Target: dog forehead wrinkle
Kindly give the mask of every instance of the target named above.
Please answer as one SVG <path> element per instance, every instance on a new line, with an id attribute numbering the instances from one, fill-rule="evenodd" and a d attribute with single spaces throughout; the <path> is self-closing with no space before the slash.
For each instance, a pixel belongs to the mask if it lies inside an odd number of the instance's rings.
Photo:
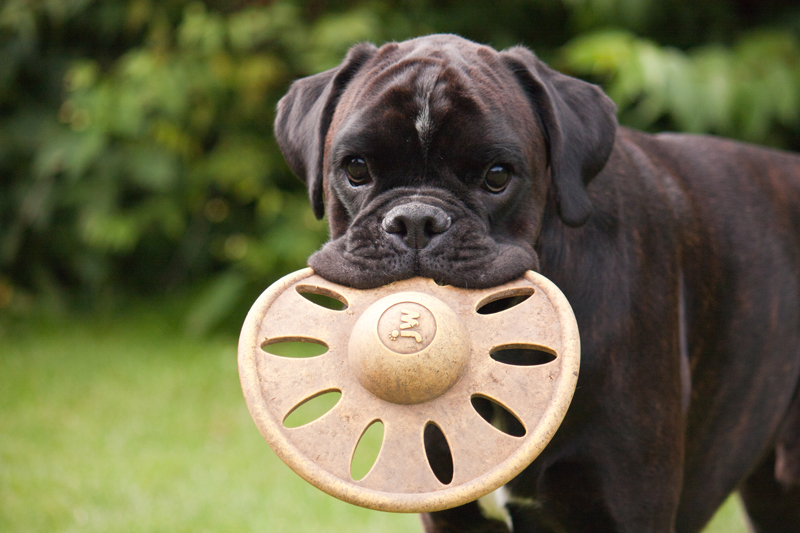
<path id="1" fill-rule="evenodd" d="M 364 122 L 364 111 L 356 109 L 339 118 L 338 128 L 330 133 L 334 134 L 331 144 L 332 149 L 330 154 L 332 162 L 341 162 L 346 156 L 361 155 L 361 145 L 364 137 L 361 124 Z"/>
<path id="2" fill-rule="evenodd" d="M 388 90 L 394 87 L 399 87 L 405 90 L 412 85 L 409 80 L 422 68 L 429 66 L 439 66 L 441 61 L 428 58 L 403 58 L 405 59 L 387 61 L 374 65 L 369 71 L 364 73 L 365 83 L 357 89 L 356 99 L 367 104 L 374 97 L 379 97 Z"/>

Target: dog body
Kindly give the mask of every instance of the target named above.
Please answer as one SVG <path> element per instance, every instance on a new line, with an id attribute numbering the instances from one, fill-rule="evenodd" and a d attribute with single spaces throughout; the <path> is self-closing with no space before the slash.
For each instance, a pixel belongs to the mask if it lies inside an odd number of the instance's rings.
<path id="1" fill-rule="evenodd" d="M 535 269 L 555 282 L 570 300 L 581 332 L 582 358 L 578 388 L 563 424 L 543 453 L 507 487 L 511 530 L 529 532 L 617 531 L 636 532 L 699 532 L 730 492 L 739 488 L 756 531 L 800 531 L 800 400 L 796 399 L 800 374 L 800 156 L 709 137 L 645 134 L 617 126 L 612 103 L 597 87 L 552 71 L 522 47 L 499 52 L 453 36 L 433 36 L 381 47 L 357 45 L 338 68 L 296 82 L 279 106 L 275 135 L 292 170 L 307 182 L 316 215 L 328 214 L 332 240 L 308 261 L 321 276 L 360 289 L 419 275 L 466 288 L 491 287 Z M 506 523 L 483 516 L 475 503 L 423 517 L 426 531 L 509 531 Z"/>

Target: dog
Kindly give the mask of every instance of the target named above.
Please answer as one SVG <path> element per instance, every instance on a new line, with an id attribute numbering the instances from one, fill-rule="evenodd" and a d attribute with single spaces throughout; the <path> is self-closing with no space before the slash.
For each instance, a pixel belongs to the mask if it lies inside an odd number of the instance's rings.
<path id="1" fill-rule="evenodd" d="M 290 169 L 306 182 L 314 215 L 328 218 L 331 238 L 307 263 L 325 279 L 363 289 L 418 275 L 465 288 L 492 287 L 534 270 L 555 281 L 571 303 L 579 325 L 582 350 L 581 374 L 572 404 L 557 434 L 539 457 L 504 488 L 508 522 L 485 516 L 478 502 L 422 516 L 426 532 L 699 532 L 730 493 L 738 489 L 755 532 L 800 532 L 800 156 L 707 136 L 644 133 L 618 126 L 614 103 L 596 86 L 551 70 L 524 46 L 498 51 L 452 35 L 434 35 L 378 47 L 366 43 L 352 47 L 340 67 L 295 81 L 277 108 L 275 136 Z"/>

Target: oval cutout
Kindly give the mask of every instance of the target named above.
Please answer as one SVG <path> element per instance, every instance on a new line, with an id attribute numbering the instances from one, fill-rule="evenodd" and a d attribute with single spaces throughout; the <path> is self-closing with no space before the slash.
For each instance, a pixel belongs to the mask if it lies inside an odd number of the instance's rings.
<path id="1" fill-rule="evenodd" d="M 476 308 L 477 313 L 485 315 L 494 314 L 512 308 L 522 303 L 535 293 L 535 289 L 531 287 L 522 287 L 509 289 L 490 295 L 479 302 Z"/>
<path id="2" fill-rule="evenodd" d="M 374 420 L 366 429 L 360 438 L 352 457 L 350 470 L 351 478 L 356 481 L 363 479 L 369 472 L 375 463 L 379 454 L 382 445 L 384 433 L 384 424 L 379 420 Z"/>
<path id="3" fill-rule="evenodd" d="M 526 433 L 526 429 L 520 420 L 510 411 L 505 407 L 491 398 L 480 395 L 474 395 L 471 399 L 472 406 L 481 417 L 497 429 L 513 437 L 523 437 Z"/>
<path id="4" fill-rule="evenodd" d="M 440 428 L 434 422 L 428 422 L 425 427 L 424 432 L 424 441 L 426 457 L 430 467 L 436 477 L 442 484 L 447 485 L 451 483 L 453 478 L 453 460 L 450 448 L 445 436 Z"/>
<path id="5" fill-rule="evenodd" d="M 556 360 L 555 354 L 538 347 L 522 345 L 508 345 L 494 348 L 490 352 L 490 357 L 496 361 L 505 364 L 517 366 L 533 366 L 546 364 Z"/>
<path id="6" fill-rule="evenodd" d="M 320 418 L 334 408 L 341 398 L 341 391 L 337 390 L 326 390 L 308 398 L 293 408 L 285 417 L 283 423 L 284 427 L 289 428 L 294 428 L 302 426 L 312 422 Z"/>
<path id="7" fill-rule="evenodd" d="M 318 339 L 291 337 L 293 338 L 281 338 L 271 339 L 262 344 L 261 348 L 266 352 L 276 356 L 292 358 L 304 358 L 315 357 L 323 354 L 328 351 L 328 346 Z"/>
<path id="8" fill-rule="evenodd" d="M 347 301 L 343 296 L 328 289 L 311 285 L 298 285 L 295 290 L 307 300 L 315 304 L 325 308 L 337 311 L 341 311 L 347 309 L 348 305 Z"/>

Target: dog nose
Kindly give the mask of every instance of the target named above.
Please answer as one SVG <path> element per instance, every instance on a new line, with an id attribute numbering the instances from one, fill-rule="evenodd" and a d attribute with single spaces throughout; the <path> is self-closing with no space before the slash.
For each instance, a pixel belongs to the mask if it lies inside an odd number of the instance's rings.
<path id="1" fill-rule="evenodd" d="M 391 234 L 398 234 L 409 247 L 415 249 L 423 249 L 429 242 L 431 237 L 443 233 L 448 230 L 451 224 L 451 218 L 440 208 L 428 204 L 417 202 L 411 202 L 392 208 L 385 216 L 382 222 L 383 230 Z"/>

